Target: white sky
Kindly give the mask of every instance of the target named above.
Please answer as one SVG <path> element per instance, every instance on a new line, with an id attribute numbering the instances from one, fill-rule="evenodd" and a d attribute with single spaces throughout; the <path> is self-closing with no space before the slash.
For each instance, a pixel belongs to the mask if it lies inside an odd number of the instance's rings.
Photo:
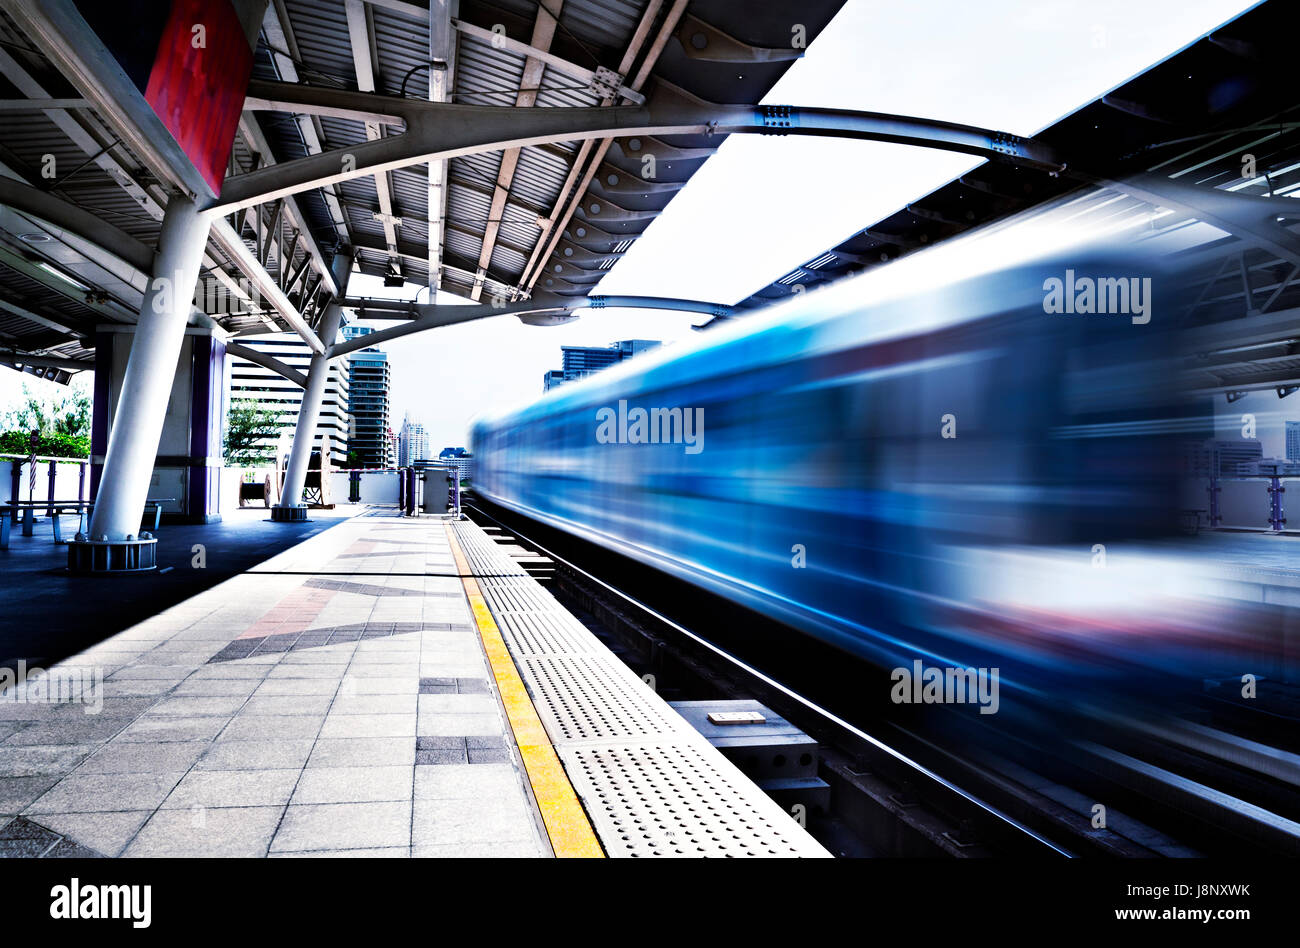
<path id="1" fill-rule="evenodd" d="M 928 0 L 851 0 L 776 86 L 765 102 L 911 114 L 1032 135 L 1185 47 L 1255 4 L 1239 0 Z M 601 284 L 600 293 L 674 296 L 730 303 L 737 301 L 862 229 L 981 163 L 971 157 L 897 145 L 816 138 L 733 136 L 699 171 Z M 702 318 L 648 310 L 594 310 L 559 328 L 528 327 L 508 315 L 405 337 L 386 344 L 394 370 L 392 425 L 397 430 L 406 411 L 429 428 L 431 449 L 467 443 L 468 422 L 481 411 L 497 410 L 541 393 L 544 371 L 560 366 L 560 345 L 604 345 L 623 338 L 686 339 Z M 385 292 L 378 278 L 355 277 L 349 292 L 356 295 L 412 297 L 416 288 Z M 0 370 L 0 407 L 18 398 L 23 376 Z M 26 377 L 33 387 L 57 387 Z"/>

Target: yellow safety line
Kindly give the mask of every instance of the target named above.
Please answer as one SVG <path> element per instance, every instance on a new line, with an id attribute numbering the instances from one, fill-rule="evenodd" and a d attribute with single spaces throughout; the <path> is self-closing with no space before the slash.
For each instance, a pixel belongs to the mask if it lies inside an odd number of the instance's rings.
<path id="1" fill-rule="evenodd" d="M 488 606 L 461 550 L 450 523 L 444 525 L 458 570 L 521 757 L 555 855 L 561 858 L 603 858 L 604 854 L 596 835 L 551 743 Z"/>

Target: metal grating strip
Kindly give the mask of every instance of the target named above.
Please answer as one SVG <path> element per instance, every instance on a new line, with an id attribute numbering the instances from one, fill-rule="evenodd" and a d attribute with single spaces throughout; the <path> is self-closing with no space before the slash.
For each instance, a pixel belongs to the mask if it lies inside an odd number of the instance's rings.
<path id="1" fill-rule="evenodd" d="M 613 738 L 639 740 L 664 737 L 689 726 L 663 702 L 646 700 L 654 693 L 615 658 L 596 655 L 567 655 L 561 656 L 522 658 L 521 662 L 526 680 L 538 701 L 536 706 L 555 744 Z"/>
<path id="2" fill-rule="evenodd" d="M 590 634 L 581 636 L 548 613 L 503 612 L 497 615 L 498 624 L 506 638 L 507 644 L 515 657 L 566 654 L 597 654 L 604 651 L 603 645 Z"/>
<path id="3" fill-rule="evenodd" d="M 503 546 L 473 523 L 458 520 L 452 526 L 552 742 L 607 852 L 612 856 L 828 856 L 824 849 L 617 658 L 545 589 L 515 563 Z"/>
<path id="4" fill-rule="evenodd" d="M 727 857 L 826 856 L 826 852 L 794 821 L 706 743 L 707 752 L 697 747 L 677 743 L 633 746 L 572 746 L 560 749 L 560 756 L 609 856 L 648 857 Z M 714 756 L 727 766 L 720 768 Z"/>

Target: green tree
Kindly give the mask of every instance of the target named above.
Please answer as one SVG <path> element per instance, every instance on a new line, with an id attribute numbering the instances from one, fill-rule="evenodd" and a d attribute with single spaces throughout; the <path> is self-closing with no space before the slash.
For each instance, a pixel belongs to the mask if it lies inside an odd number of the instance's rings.
<path id="1" fill-rule="evenodd" d="M 3 428 L 8 431 L 29 432 L 34 429 L 44 436 L 62 435 L 74 439 L 91 437 L 92 402 L 88 392 L 73 389 L 59 399 L 33 392 L 25 383 L 23 389 L 23 400 L 18 407 L 7 412 L 3 421 Z"/>
<path id="2" fill-rule="evenodd" d="M 266 439 L 274 439 L 282 426 L 276 412 L 262 407 L 256 400 L 244 399 L 232 403 L 228 415 L 224 446 L 224 458 L 228 467 L 254 467 L 272 462 L 275 456 L 274 449 L 259 443 Z"/>

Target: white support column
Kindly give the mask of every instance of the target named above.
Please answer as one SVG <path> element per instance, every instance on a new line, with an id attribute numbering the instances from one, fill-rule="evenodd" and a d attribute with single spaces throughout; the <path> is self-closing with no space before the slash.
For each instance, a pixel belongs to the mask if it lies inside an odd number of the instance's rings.
<path id="1" fill-rule="evenodd" d="M 272 520 L 286 522 L 306 520 L 306 511 L 302 498 L 321 404 L 331 362 L 326 354 L 313 353 L 309 367 L 307 383 L 299 410 L 292 447 L 279 503 L 272 510 Z M 334 342 L 342 317 L 342 308 L 331 302 L 326 308 L 318 328 L 318 335 L 327 348 Z"/>
<path id="2" fill-rule="evenodd" d="M 151 278 L 142 305 L 110 433 L 103 471 L 90 524 L 89 541 L 115 543 L 137 539 L 174 378 L 208 235 L 211 218 L 186 197 L 174 195 L 168 200 Z"/>
<path id="3" fill-rule="evenodd" d="M 459 14 L 459 0 L 434 0 L 430 3 L 429 18 L 429 101 L 443 103 L 450 102 L 454 79 L 456 40 L 451 20 Z M 434 304 L 441 281 L 443 232 L 445 219 L 447 160 L 437 160 L 429 163 L 427 168 L 428 268 L 427 283 L 430 289 L 429 302 Z"/>

